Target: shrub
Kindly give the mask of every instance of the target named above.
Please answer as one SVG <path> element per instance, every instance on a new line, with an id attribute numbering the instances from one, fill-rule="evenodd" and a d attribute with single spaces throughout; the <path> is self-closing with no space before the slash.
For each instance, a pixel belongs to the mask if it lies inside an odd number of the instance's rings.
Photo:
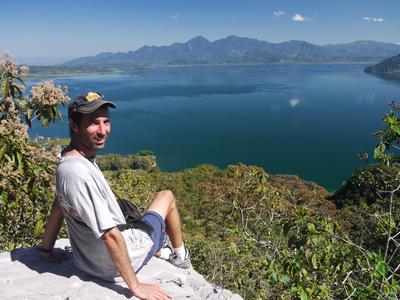
<path id="1" fill-rule="evenodd" d="M 65 88 L 57 87 L 50 81 L 34 85 L 29 96 L 23 96 L 25 84 L 22 79 L 29 71 L 27 67 L 17 65 L 7 53 L 0 60 L 0 169 L 0 250 L 11 250 L 15 247 L 33 245 L 41 236 L 44 222 L 49 212 L 49 208 L 54 198 L 54 185 L 55 157 L 52 153 L 44 151 L 41 147 L 31 140 L 28 135 L 28 130 L 34 120 L 38 120 L 45 126 L 62 119 L 56 105 L 69 101 Z"/>
<path id="2" fill-rule="evenodd" d="M 124 156 L 119 155 L 121 154 L 109 154 L 102 156 L 98 156 L 97 163 L 102 170 L 109 170 L 114 171 L 124 169 L 130 169 L 137 170 L 135 169 L 151 170 L 155 168 L 157 164 L 156 163 L 156 157 L 152 154 L 149 153 L 151 152 L 147 150 L 139 153 L 135 154 Z"/>
<path id="3" fill-rule="evenodd" d="M 369 164 L 354 172 L 350 179 L 348 179 L 344 185 L 329 198 L 334 201 L 337 207 L 341 208 L 347 206 L 361 206 L 366 204 L 369 205 L 375 203 L 379 196 L 379 191 L 392 190 L 400 184 L 400 178 L 396 177 L 399 170 L 399 164 L 395 163 L 388 165 L 381 163 L 374 164 Z"/>
<path id="4" fill-rule="evenodd" d="M 352 297 L 356 299 L 365 299 L 371 297 L 378 299 L 393 297 L 399 292 L 399 285 L 389 273 L 387 264 L 380 252 L 369 251 L 355 244 L 351 239 L 337 212 L 321 214 L 317 206 L 311 205 L 298 205 L 299 202 L 281 196 L 285 191 L 271 185 L 265 172 L 259 168 L 240 165 L 229 167 L 227 174 L 200 185 L 210 193 L 201 206 L 203 213 L 202 225 L 205 229 L 202 238 L 189 239 L 192 252 L 201 254 L 192 257 L 194 265 L 211 280 L 237 292 L 247 299 L 332 299 Z M 302 196 L 297 190 L 290 194 Z M 299 188 L 305 188 L 300 183 Z"/>

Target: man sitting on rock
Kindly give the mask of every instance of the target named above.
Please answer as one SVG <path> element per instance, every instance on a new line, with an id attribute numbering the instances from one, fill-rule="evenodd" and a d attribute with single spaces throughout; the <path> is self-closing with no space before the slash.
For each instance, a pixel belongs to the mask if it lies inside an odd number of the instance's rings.
<path id="1" fill-rule="evenodd" d="M 57 167 L 56 178 L 56 198 L 53 204 L 50 217 L 39 249 L 43 259 L 50 261 L 57 260 L 57 255 L 52 250 L 64 216 L 67 222 L 69 237 L 73 253 L 73 262 L 80 269 L 89 274 L 110 281 L 120 281 L 121 277 L 125 281 L 133 295 L 142 299 L 170 299 L 169 295 L 159 287 L 139 282 L 135 274 L 154 255 L 166 259 L 177 267 L 190 268 L 190 261 L 189 254 L 183 243 L 180 219 L 175 199 L 171 191 L 165 190 L 156 194 L 141 220 L 145 225 L 142 229 L 132 228 L 120 231 L 117 225 L 126 224 L 125 219 L 112 191 L 95 161 L 96 151 L 104 148 L 106 140 L 110 132 L 110 120 L 108 108 L 116 108 L 115 104 L 104 99 L 102 94 L 95 92 L 90 92 L 73 100 L 68 107 L 69 125 L 71 137 L 70 145 L 63 152 Z M 164 231 L 168 234 L 172 247 L 163 247 Z"/>

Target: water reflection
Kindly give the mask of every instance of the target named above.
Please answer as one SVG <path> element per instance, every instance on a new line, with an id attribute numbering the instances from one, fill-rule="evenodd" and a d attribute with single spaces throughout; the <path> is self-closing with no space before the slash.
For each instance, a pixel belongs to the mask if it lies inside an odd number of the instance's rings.
<path id="1" fill-rule="evenodd" d="M 296 98 L 293 98 L 289 100 L 289 104 L 291 107 L 295 107 L 300 103 L 300 99 Z"/>

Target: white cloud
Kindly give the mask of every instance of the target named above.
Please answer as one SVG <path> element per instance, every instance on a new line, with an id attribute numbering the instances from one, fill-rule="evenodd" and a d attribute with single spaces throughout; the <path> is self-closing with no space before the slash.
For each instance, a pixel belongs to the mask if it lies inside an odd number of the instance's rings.
<path id="1" fill-rule="evenodd" d="M 275 15 L 273 16 L 280 17 L 286 13 L 282 11 L 276 11 L 272 14 Z"/>
<path id="2" fill-rule="evenodd" d="M 363 17 L 362 20 L 369 22 L 376 22 L 374 23 L 379 22 L 383 22 L 384 20 L 383 18 L 379 18 L 367 17 Z"/>
<path id="3" fill-rule="evenodd" d="M 170 18 L 175 20 L 178 19 L 179 19 L 180 15 L 179 14 L 175 14 L 175 15 L 170 16 Z"/>
<path id="4" fill-rule="evenodd" d="M 293 21 L 298 22 L 311 21 L 311 19 L 305 16 L 303 16 L 299 14 L 295 14 L 292 18 Z"/>
<path id="5" fill-rule="evenodd" d="M 295 107 L 296 106 L 300 103 L 300 99 L 296 98 L 293 98 L 289 100 L 289 104 L 291 107 Z"/>

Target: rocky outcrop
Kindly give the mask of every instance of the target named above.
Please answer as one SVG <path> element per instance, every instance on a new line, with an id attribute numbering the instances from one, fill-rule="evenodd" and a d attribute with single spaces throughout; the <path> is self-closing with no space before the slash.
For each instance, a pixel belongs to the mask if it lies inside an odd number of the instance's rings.
<path id="1" fill-rule="evenodd" d="M 132 295 L 124 283 L 112 283 L 91 277 L 74 267 L 71 258 L 59 264 L 47 263 L 40 260 L 38 251 L 34 248 L 18 249 L 10 253 L 0 253 L 0 299 L 4 300 L 9 299 L 60 299 L 64 300 L 83 299 L 128 299 Z M 183 270 L 175 267 L 163 260 L 153 258 L 137 275 L 140 281 L 159 285 L 171 294 L 173 299 L 225 299 L 238 300 L 242 298 L 238 295 L 209 283 L 193 269 Z M 57 240 L 56 247 L 63 249 L 70 244 L 68 239 Z"/>

